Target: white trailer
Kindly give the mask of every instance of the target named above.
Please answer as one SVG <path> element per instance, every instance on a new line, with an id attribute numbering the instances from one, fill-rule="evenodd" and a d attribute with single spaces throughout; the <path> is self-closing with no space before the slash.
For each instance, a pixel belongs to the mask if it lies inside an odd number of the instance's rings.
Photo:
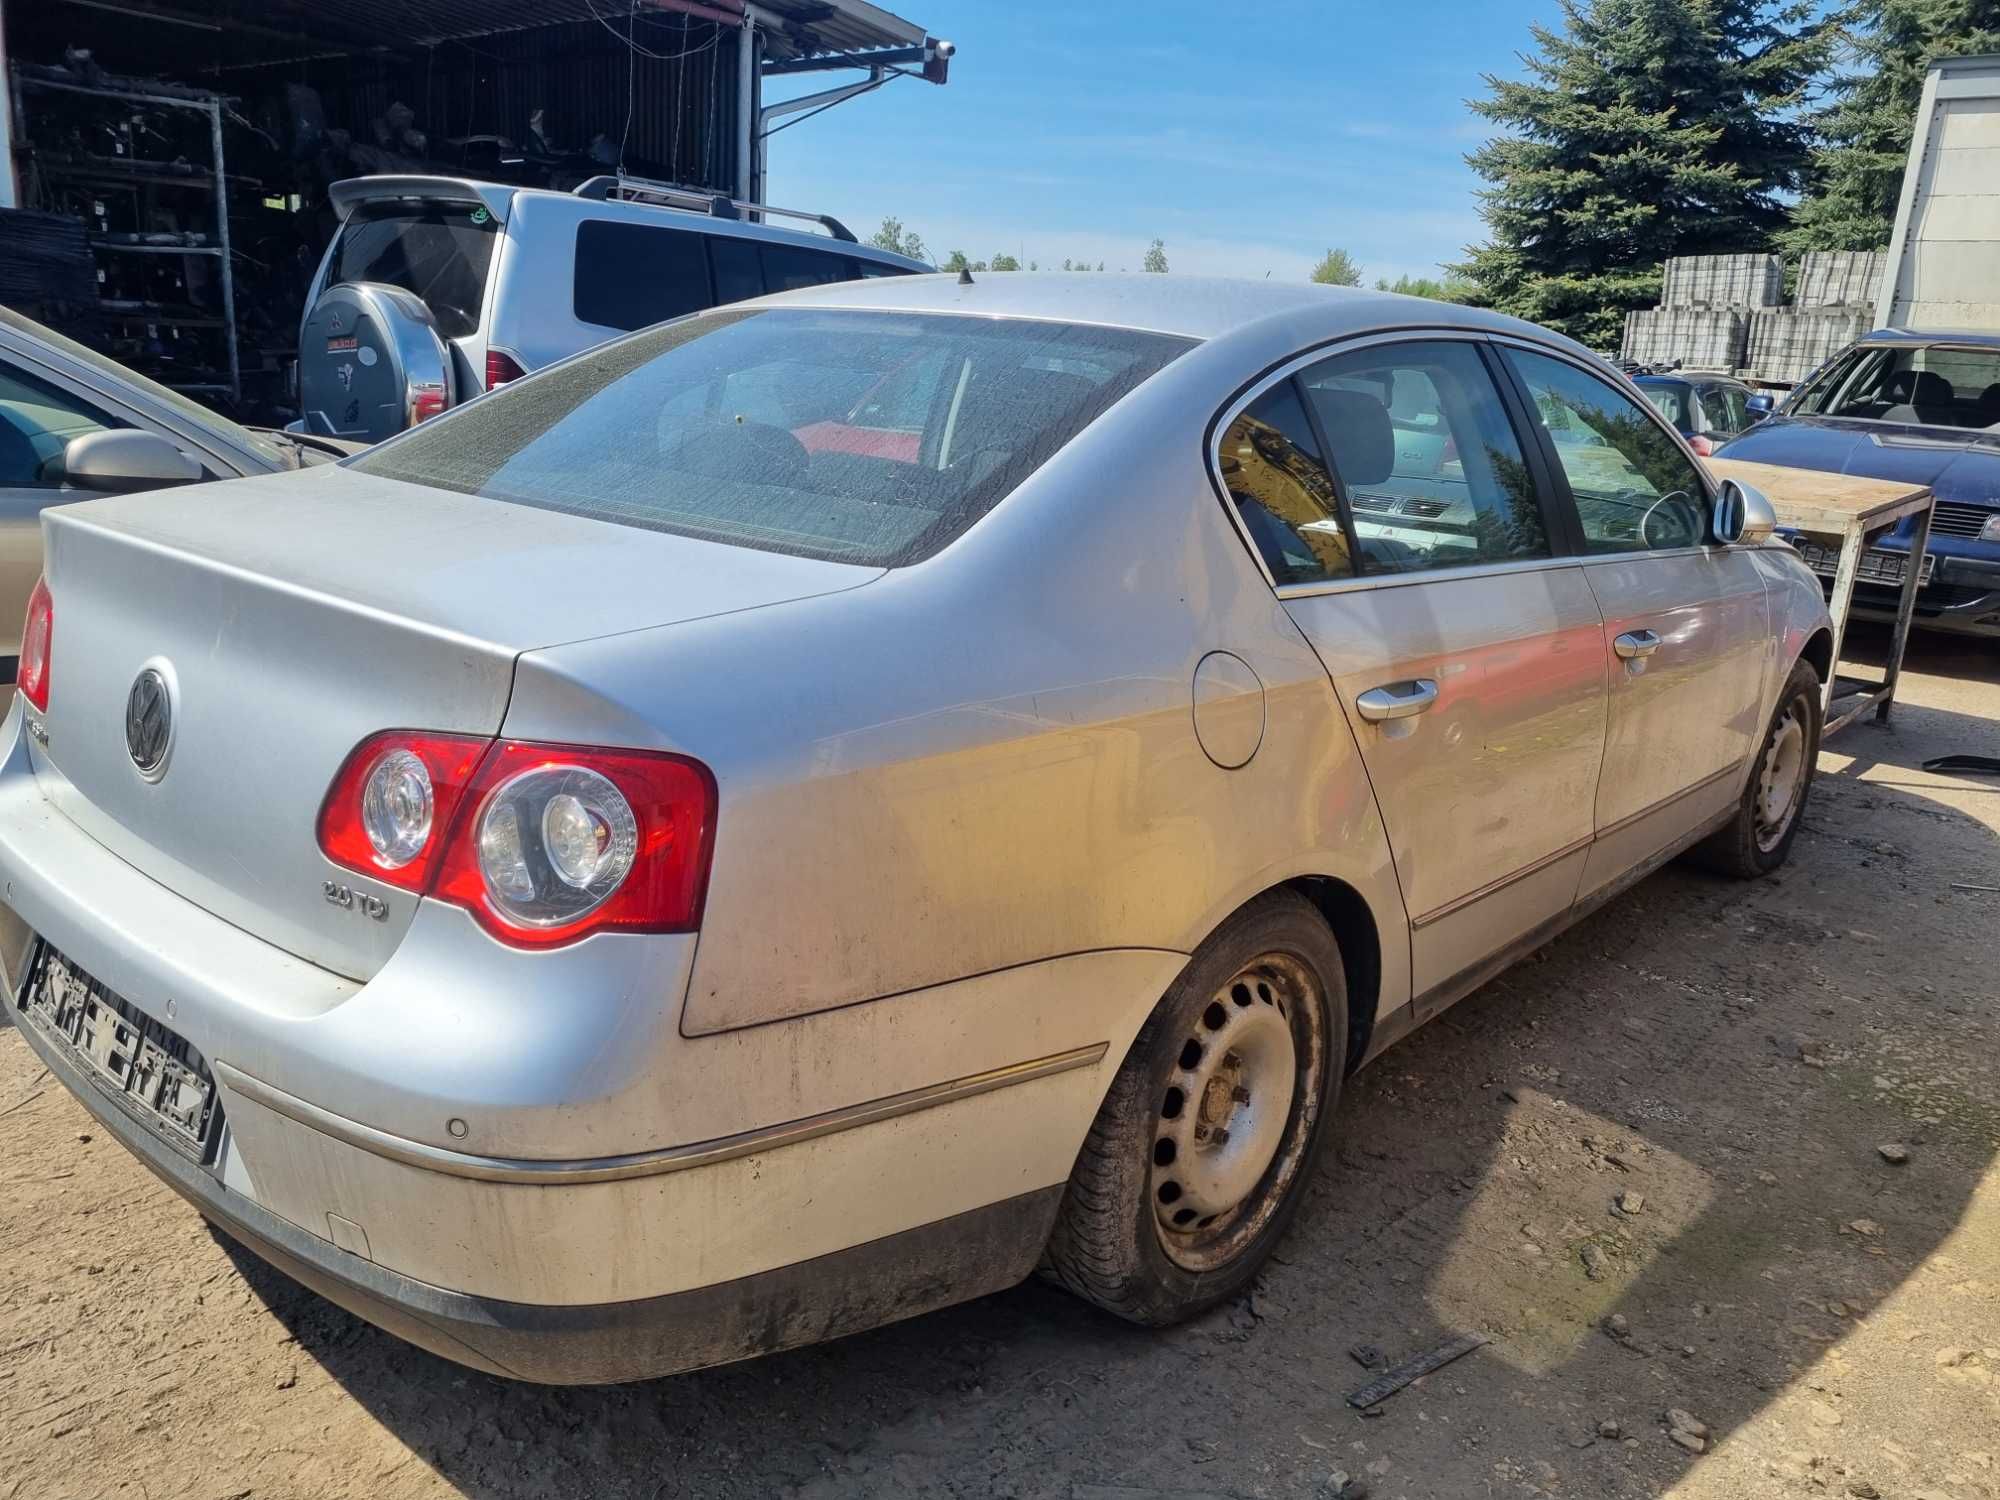
<path id="1" fill-rule="evenodd" d="M 1917 117 L 1876 317 L 1877 327 L 1947 331 L 2000 331 L 2000 56 L 1987 55 L 1938 60 L 1928 70 Z"/>

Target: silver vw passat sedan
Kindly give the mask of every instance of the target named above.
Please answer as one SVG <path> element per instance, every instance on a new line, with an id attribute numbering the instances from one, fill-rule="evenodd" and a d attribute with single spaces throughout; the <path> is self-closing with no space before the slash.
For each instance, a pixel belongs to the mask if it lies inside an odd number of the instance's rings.
<path id="1" fill-rule="evenodd" d="M 227 1233 L 361 1316 L 458 1361 L 530 1380 L 607 1381 L 673 1371 L 850 1332 L 1046 1274 L 1126 1319 L 1166 1324 L 1239 1292 L 1288 1224 L 1348 1073 L 1522 953 L 1682 850 L 1743 876 L 1784 860 L 1810 785 L 1830 638 L 1820 592 L 1753 492 L 1715 483 L 1633 388 L 1569 341 L 1499 316 L 1379 294 L 1185 279 L 1010 275 L 835 285 L 666 323 L 555 366 L 338 466 L 54 510 L 0 764 L 0 849 L 12 1007 L 24 1039 L 120 1140 Z"/>

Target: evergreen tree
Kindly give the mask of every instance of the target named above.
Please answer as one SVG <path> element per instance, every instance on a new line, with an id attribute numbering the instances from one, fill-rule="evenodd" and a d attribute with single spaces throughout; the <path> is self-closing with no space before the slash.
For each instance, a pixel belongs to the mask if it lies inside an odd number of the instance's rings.
<path id="1" fill-rule="evenodd" d="M 1793 250 L 1868 250 L 1888 245 L 1928 63 L 1940 57 L 2000 52 L 2000 0 L 1862 0 L 1850 20 L 1841 73 L 1827 86 L 1831 101 L 1813 118 L 1823 143 L 1813 159 L 1815 187 L 1795 210 L 1793 228 L 1781 238 Z"/>
<path id="2" fill-rule="evenodd" d="M 1152 241 L 1144 257 L 1143 270 L 1148 273 L 1164 274 L 1169 268 L 1163 240 L 1156 237 Z"/>
<path id="3" fill-rule="evenodd" d="M 1564 30 L 1533 27 L 1538 53 L 1524 56 L 1526 80 L 1484 79 L 1490 93 L 1470 107 L 1506 130 L 1467 159 L 1491 185 L 1480 193 L 1490 239 L 1453 270 L 1475 281 L 1478 301 L 1605 347 L 1616 343 L 1625 310 L 1657 301 L 1662 262 L 1669 257 L 1765 248 L 1788 219 L 1782 195 L 1800 187 L 1808 161 L 1808 137 L 1796 110 L 1830 55 L 1835 33 L 1807 0 L 1563 0 Z"/>
<path id="4" fill-rule="evenodd" d="M 1329 248 L 1310 273 L 1309 278 L 1313 283 L 1353 287 L 1361 285 L 1362 275 L 1359 265 L 1345 249 Z"/>

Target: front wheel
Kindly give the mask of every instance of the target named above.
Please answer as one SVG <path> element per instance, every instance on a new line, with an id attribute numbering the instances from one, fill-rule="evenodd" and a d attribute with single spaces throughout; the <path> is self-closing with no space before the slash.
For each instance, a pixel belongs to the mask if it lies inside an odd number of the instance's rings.
<path id="1" fill-rule="evenodd" d="M 1821 734 L 1821 681 L 1809 663 L 1796 662 L 1781 694 L 1740 804 L 1730 823 L 1694 850 L 1693 857 L 1710 868 L 1742 878 L 1754 878 L 1782 865 L 1798 832 L 1812 784 Z"/>
<path id="2" fill-rule="evenodd" d="M 1108 1092 L 1072 1174 L 1045 1259 L 1045 1271 L 1071 1291 L 1130 1321 L 1159 1327 L 1179 1321 L 1238 1294 L 1251 1280 L 1297 1210 L 1339 1089 L 1346 1056 L 1346 994 L 1339 948 L 1320 913 L 1296 892 L 1277 890 L 1245 906 L 1200 948 L 1142 1028 Z"/>

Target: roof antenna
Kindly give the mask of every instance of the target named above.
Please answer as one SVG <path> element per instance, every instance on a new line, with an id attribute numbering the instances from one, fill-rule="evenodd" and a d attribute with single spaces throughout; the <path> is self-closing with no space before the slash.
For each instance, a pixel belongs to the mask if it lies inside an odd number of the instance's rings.
<path id="1" fill-rule="evenodd" d="M 975 284 L 969 267 L 960 267 L 957 284 L 961 286 L 971 286 Z"/>

